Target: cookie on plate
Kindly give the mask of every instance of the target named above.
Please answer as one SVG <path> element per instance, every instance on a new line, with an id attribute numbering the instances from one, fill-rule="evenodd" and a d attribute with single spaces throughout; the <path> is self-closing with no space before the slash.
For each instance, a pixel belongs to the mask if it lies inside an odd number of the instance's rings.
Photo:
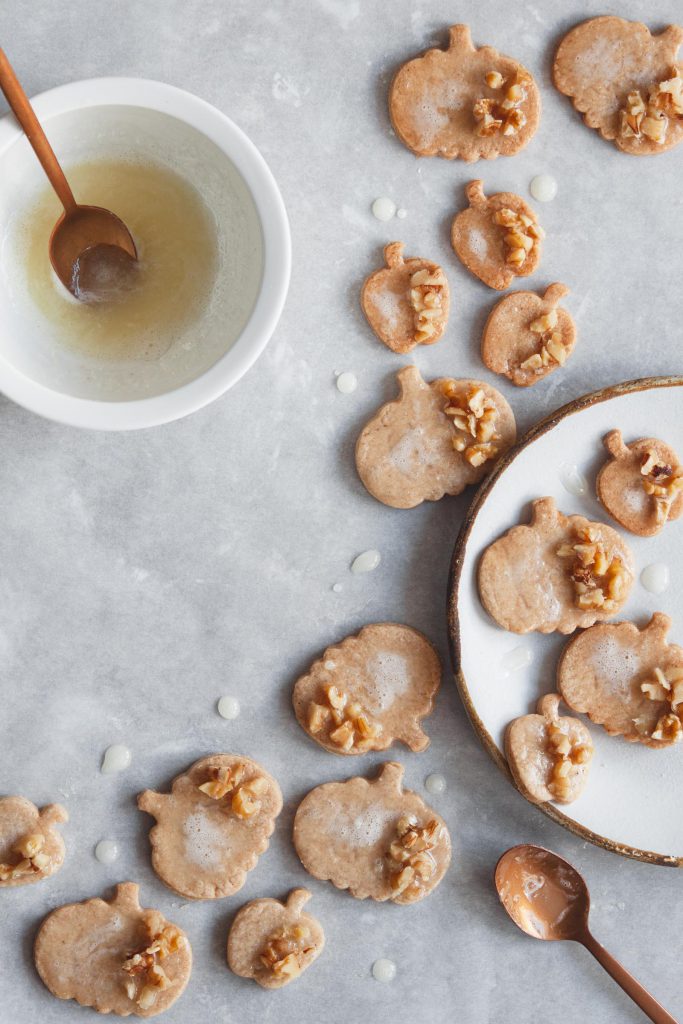
<path id="1" fill-rule="evenodd" d="M 208 899 L 226 897 L 238 891 L 268 845 L 275 821 L 282 808 L 282 795 L 276 780 L 251 758 L 230 754 L 215 754 L 197 761 L 185 772 L 174 779 L 170 795 L 147 790 L 138 796 L 138 807 L 156 818 L 157 823 L 150 831 L 153 868 L 162 881 L 177 893 L 189 899 Z"/>
<path id="2" fill-rule="evenodd" d="M 540 260 L 543 231 L 532 208 L 517 194 L 506 192 L 497 193 L 487 198 L 484 193 L 482 180 L 474 180 L 465 187 L 469 206 L 457 214 L 453 220 L 451 230 L 451 243 L 456 254 L 465 267 L 488 286 L 497 290 L 506 290 L 516 277 L 531 275 L 536 269 Z"/>
<path id="3" fill-rule="evenodd" d="M 600 469 L 596 482 L 597 496 L 611 517 L 632 533 L 642 536 L 651 536 L 660 532 L 667 522 L 677 519 L 683 512 L 683 468 L 674 449 L 657 438 L 642 438 L 625 445 L 620 430 L 612 430 L 603 439 L 610 458 Z"/>
<path id="4" fill-rule="evenodd" d="M 571 640 L 565 648 L 558 666 L 557 682 L 564 701 L 574 710 L 585 714 L 610 734 L 653 747 L 668 746 L 683 739 L 681 716 L 683 712 L 683 648 L 666 641 L 672 620 L 666 615 L 657 611 L 643 629 L 630 622 L 595 625 Z"/>
<path id="5" fill-rule="evenodd" d="M 576 109 L 584 115 L 584 122 L 625 152 L 636 155 L 650 155 L 665 151 L 677 145 L 683 138 L 683 65 L 676 63 L 677 52 L 683 39 L 683 28 L 673 24 L 654 36 L 643 23 L 626 20 L 616 16 L 602 16 L 580 23 L 564 37 L 556 53 L 553 69 L 554 82 L 559 91 L 570 97 Z"/>
<path id="6" fill-rule="evenodd" d="M 235 974 L 253 980 L 263 988 L 274 989 L 283 987 L 301 975 L 321 955 L 325 942 L 324 933 L 320 923 L 303 909 L 312 896 L 308 889 L 298 888 L 291 892 L 285 902 L 271 898 L 261 898 L 252 900 L 239 910 L 230 929 L 227 948 L 228 965 Z"/>
<path id="7" fill-rule="evenodd" d="M 152 1017 L 168 1009 L 184 991 L 191 973 L 192 957 L 190 945 L 181 929 L 167 921 L 159 911 L 143 909 L 139 905 L 138 885 L 129 882 L 116 885 L 115 895 L 109 901 L 98 898 L 65 905 L 51 912 L 44 920 L 36 938 L 34 952 L 36 968 L 47 988 L 60 999 L 72 999 L 101 1013 L 113 1013 L 124 1016 Z"/>
<path id="8" fill-rule="evenodd" d="M 432 261 L 415 257 L 403 258 L 404 245 L 400 242 L 393 242 L 384 247 L 385 267 L 373 272 L 366 280 L 361 291 L 361 306 L 372 329 L 378 338 L 395 353 L 407 353 L 416 346 L 434 344 L 443 336 L 448 319 L 450 302 L 448 282 L 442 268 Z"/>
<path id="9" fill-rule="evenodd" d="M 323 784 L 310 791 L 296 810 L 293 833 L 294 845 L 303 865 L 310 874 L 321 880 L 330 880 L 337 888 L 346 889 L 356 898 L 407 904 L 417 902 L 433 891 L 445 874 L 451 859 L 451 841 L 446 824 L 417 794 L 402 788 L 403 766 L 389 761 L 381 767 L 378 777 L 370 781 L 357 777 L 345 782 Z"/>
<path id="10" fill-rule="evenodd" d="M 67 811 L 60 804 L 50 804 L 40 810 L 28 799 L 18 796 L 0 797 L 0 888 L 14 887 L 33 883 L 53 875 L 62 865 L 66 853 L 62 836 L 55 829 L 55 825 L 68 821 Z"/>
<path id="11" fill-rule="evenodd" d="M 529 525 L 516 526 L 486 548 L 479 563 L 478 584 L 482 603 L 493 619 L 506 630 L 521 634 L 533 631 L 569 633 L 614 616 L 626 601 L 634 578 L 633 557 L 623 538 L 611 526 L 591 521 L 580 515 L 565 515 L 558 510 L 552 498 L 546 497 L 532 501 L 532 513 Z"/>
<path id="12" fill-rule="evenodd" d="M 530 802 L 541 803 L 551 801 L 570 803 L 577 799 L 585 787 L 593 752 L 593 744 L 588 728 L 577 718 L 559 715 L 560 696 L 550 693 L 540 699 L 536 713 L 519 717 L 508 725 L 505 735 L 505 751 L 509 767 L 517 788 Z"/>
<path id="13" fill-rule="evenodd" d="M 438 155 L 451 159 L 458 158 L 468 162 L 512 155 L 527 145 L 537 130 L 541 107 L 540 93 L 532 75 L 520 63 L 489 46 L 476 49 L 472 43 L 469 26 L 460 24 L 451 27 L 448 49 L 432 49 L 403 65 L 394 77 L 389 96 L 389 112 L 397 137 L 418 156 Z"/>
<path id="14" fill-rule="evenodd" d="M 570 291 L 563 283 L 552 283 L 541 296 L 529 291 L 514 292 L 500 299 L 493 308 L 484 327 L 481 349 L 482 359 L 486 366 L 494 372 L 505 376 L 518 386 L 527 387 L 541 380 L 560 367 L 564 365 L 574 346 L 576 338 L 576 326 L 570 314 L 558 303 Z"/>
<path id="15" fill-rule="evenodd" d="M 498 456 L 512 445 L 517 437 L 514 416 L 505 398 L 490 385 L 475 380 L 443 378 L 428 383 L 423 380 L 416 366 L 407 366 L 397 374 L 400 390 L 399 398 L 383 405 L 363 429 L 356 444 L 356 464 L 359 476 L 369 492 L 381 502 L 394 508 L 412 508 L 426 500 L 435 501 L 447 494 L 459 494 L 469 485 L 480 481 Z"/>

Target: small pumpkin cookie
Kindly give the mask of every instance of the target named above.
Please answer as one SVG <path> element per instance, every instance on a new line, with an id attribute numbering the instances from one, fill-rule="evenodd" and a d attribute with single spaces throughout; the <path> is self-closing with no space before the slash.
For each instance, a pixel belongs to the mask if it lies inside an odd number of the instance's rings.
<path id="1" fill-rule="evenodd" d="M 138 808 L 156 817 L 157 823 L 150 831 L 153 868 L 162 881 L 177 893 L 190 899 L 211 899 L 232 895 L 243 886 L 247 873 L 254 868 L 260 855 L 265 851 L 277 817 L 282 809 L 282 795 L 277 782 L 257 763 L 249 758 L 230 754 L 215 754 L 197 761 L 185 772 L 174 779 L 170 795 L 147 790 L 138 796 Z"/>
<path id="2" fill-rule="evenodd" d="M 537 131 L 541 107 L 540 93 L 532 76 L 520 63 L 489 46 L 476 49 L 472 43 L 469 26 L 460 24 L 451 27 L 448 50 L 432 49 L 403 65 L 394 77 L 389 96 L 389 112 L 394 129 L 402 142 L 418 156 L 438 155 L 451 159 L 458 158 L 467 162 L 513 155 L 525 146 Z"/>
<path id="3" fill-rule="evenodd" d="M 554 82 L 559 91 L 570 97 L 576 109 L 584 115 L 584 122 L 625 152 L 636 155 L 656 154 L 672 148 L 683 139 L 683 65 L 675 63 L 677 52 L 683 39 L 683 28 L 672 24 L 659 34 L 652 35 L 646 25 L 613 16 L 602 16 L 580 23 L 564 37 L 556 53 L 553 69 Z"/>
<path id="4" fill-rule="evenodd" d="M 346 782 L 322 784 L 309 792 L 297 809 L 293 832 L 294 845 L 305 869 L 316 878 L 331 881 L 337 888 L 346 889 L 356 898 L 407 904 L 417 902 L 434 890 L 447 870 L 451 857 L 451 841 L 445 822 L 414 793 L 402 789 L 403 766 L 389 761 L 381 767 L 378 777 L 369 781 L 358 776 Z"/>
<path id="5" fill-rule="evenodd" d="M 541 697 L 536 714 L 529 714 L 516 719 L 508 725 L 505 735 L 505 750 L 508 764 L 517 788 L 530 802 L 541 803 L 552 801 L 569 804 L 580 796 L 586 784 L 593 751 L 593 744 L 588 728 L 577 718 L 559 716 L 560 697 L 555 693 Z"/>
<path id="6" fill-rule="evenodd" d="M 547 288 L 542 296 L 529 291 L 514 292 L 500 299 L 493 308 L 484 327 L 481 350 L 483 362 L 491 370 L 507 377 L 517 386 L 527 387 L 541 380 L 565 363 L 574 346 L 576 338 L 576 327 L 570 314 L 557 304 L 570 291 L 562 283 L 554 283 Z"/>
<path id="7" fill-rule="evenodd" d="M 432 261 L 414 257 L 404 259 L 402 242 L 393 242 L 384 247 L 385 267 L 374 272 L 366 279 L 361 294 L 361 306 L 372 329 L 379 339 L 394 352 L 407 353 L 416 346 L 434 344 L 442 337 L 448 320 L 450 299 L 447 279 L 441 267 Z"/>
<path id="8" fill-rule="evenodd" d="M 139 904 L 137 884 L 127 882 L 116 886 L 115 895 L 109 901 L 98 898 L 65 905 L 53 911 L 45 918 L 36 938 L 34 951 L 36 968 L 46 987 L 59 999 L 72 999 L 101 1013 L 113 1013 L 124 1016 L 152 1017 L 168 1009 L 184 991 L 191 973 L 192 957 L 190 945 L 181 929 L 167 921 L 159 911 L 142 909 Z"/>
<path id="9" fill-rule="evenodd" d="M 425 750 L 430 743 L 420 724 L 422 719 L 432 712 L 435 695 L 441 680 L 441 664 L 437 652 L 424 635 L 409 627 L 392 623 L 380 623 L 364 627 L 358 635 L 347 637 L 338 645 L 327 648 L 324 653 L 296 683 L 293 692 L 293 703 L 297 720 L 308 735 L 328 751 L 348 755 L 362 754 L 372 750 L 386 750 L 398 739 L 414 751 Z"/>
<path id="10" fill-rule="evenodd" d="M 604 437 L 604 444 L 611 457 L 599 471 L 596 482 L 597 496 L 611 517 L 632 533 L 642 536 L 651 536 L 659 533 L 666 523 L 677 519 L 683 512 L 683 468 L 674 449 L 657 438 L 643 438 L 626 445 L 619 430 L 613 430 Z"/>
<path id="11" fill-rule="evenodd" d="M 415 366 L 407 366 L 397 374 L 400 390 L 399 397 L 381 407 L 363 429 L 356 444 L 356 464 L 359 476 L 369 492 L 382 503 L 397 508 L 413 508 L 425 500 L 436 501 L 446 495 L 459 494 L 469 485 L 480 481 L 490 468 L 495 458 L 510 447 L 517 437 L 513 412 L 505 399 L 494 387 L 479 381 L 442 378 L 426 383 Z"/>
<path id="12" fill-rule="evenodd" d="M 513 527 L 484 551 L 479 565 L 478 576 L 479 593 L 484 607 L 498 624 L 509 631 L 522 634 L 533 631 L 569 633 L 615 615 L 625 602 L 634 578 L 633 558 L 624 540 L 614 529 L 602 523 L 592 522 L 580 515 L 565 515 L 558 510 L 552 497 L 545 497 L 532 502 L 531 524 Z"/>
<path id="13" fill-rule="evenodd" d="M 683 738 L 681 719 L 683 712 L 683 648 L 665 641 L 672 622 L 667 615 L 657 611 L 642 630 L 630 622 L 595 625 L 571 640 L 564 649 L 558 667 L 557 682 L 564 701 L 574 710 L 585 714 L 612 735 L 619 735 L 631 742 L 638 742 L 653 747 L 667 746 Z"/>
<path id="14" fill-rule="evenodd" d="M 60 804 L 50 804 L 39 810 L 31 801 L 19 796 L 0 797 L 0 888 L 20 886 L 37 882 L 54 874 L 62 865 L 65 854 L 64 841 L 53 826 L 68 821 L 68 813 Z"/>
<path id="15" fill-rule="evenodd" d="M 292 891 L 285 902 L 271 898 L 254 899 L 239 910 L 230 929 L 227 948 L 227 958 L 230 969 L 239 976 L 252 979 L 263 988 L 274 989 L 283 987 L 301 975 L 321 955 L 325 942 L 324 933 L 320 923 L 302 909 L 311 898 L 311 893 L 302 887 Z"/>

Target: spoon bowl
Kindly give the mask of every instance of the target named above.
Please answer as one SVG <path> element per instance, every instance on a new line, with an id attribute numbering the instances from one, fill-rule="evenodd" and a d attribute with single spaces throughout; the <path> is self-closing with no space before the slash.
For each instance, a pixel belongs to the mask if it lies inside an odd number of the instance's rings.
<path id="1" fill-rule="evenodd" d="M 136 246 L 130 233 L 123 221 L 112 212 L 98 206 L 77 205 L 64 212 L 54 226 L 49 241 L 49 256 L 54 271 L 64 286 L 81 300 L 88 292 L 78 285 L 78 264 L 84 253 L 96 250 L 106 259 L 107 251 L 103 248 L 112 249 L 113 260 L 135 261 L 137 257 Z"/>

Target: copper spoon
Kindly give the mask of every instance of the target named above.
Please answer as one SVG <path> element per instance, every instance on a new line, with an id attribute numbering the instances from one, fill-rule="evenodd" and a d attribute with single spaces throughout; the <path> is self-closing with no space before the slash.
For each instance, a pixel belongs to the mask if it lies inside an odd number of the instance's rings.
<path id="1" fill-rule="evenodd" d="M 590 900 L 588 889 L 583 878 L 574 867 L 557 855 L 541 847 L 532 845 L 519 845 L 506 851 L 499 860 L 495 870 L 495 885 L 504 908 L 517 926 L 532 937 L 547 940 L 571 940 L 581 943 L 655 1024 L 678 1024 L 675 1020 L 591 934 L 588 927 Z"/>
<path id="2" fill-rule="evenodd" d="M 49 255 L 53 269 L 64 286 L 78 298 L 92 297 L 91 289 L 79 287 L 81 264 L 111 263 L 116 269 L 124 261 L 129 264 L 137 259 L 136 246 L 125 224 L 113 213 L 103 208 L 77 204 L 66 178 L 34 111 L 3 50 L 0 47 L 0 86 L 10 107 L 24 131 L 49 180 L 64 208 L 64 212 L 55 225 L 49 239 Z"/>

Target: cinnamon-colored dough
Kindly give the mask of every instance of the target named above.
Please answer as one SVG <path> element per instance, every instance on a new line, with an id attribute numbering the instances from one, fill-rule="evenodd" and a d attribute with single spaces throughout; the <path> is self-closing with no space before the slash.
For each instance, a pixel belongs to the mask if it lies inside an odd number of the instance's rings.
<path id="1" fill-rule="evenodd" d="M 678 518 L 683 512 L 683 490 L 679 491 L 669 506 L 666 518 L 660 518 L 657 513 L 657 499 L 646 492 L 641 467 L 650 454 L 654 453 L 659 463 L 677 473 L 681 472 L 683 468 L 674 449 L 661 440 L 654 438 L 644 438 L 625 444 L 620 430 L 613 430 L 604 437 L 604 444 L 611 458 L 600 468 L 596 482 L 597 496 L 611 517 L 632 533 L 642 536 L 652 536 L 660 532 L 666 524 Z"/>

